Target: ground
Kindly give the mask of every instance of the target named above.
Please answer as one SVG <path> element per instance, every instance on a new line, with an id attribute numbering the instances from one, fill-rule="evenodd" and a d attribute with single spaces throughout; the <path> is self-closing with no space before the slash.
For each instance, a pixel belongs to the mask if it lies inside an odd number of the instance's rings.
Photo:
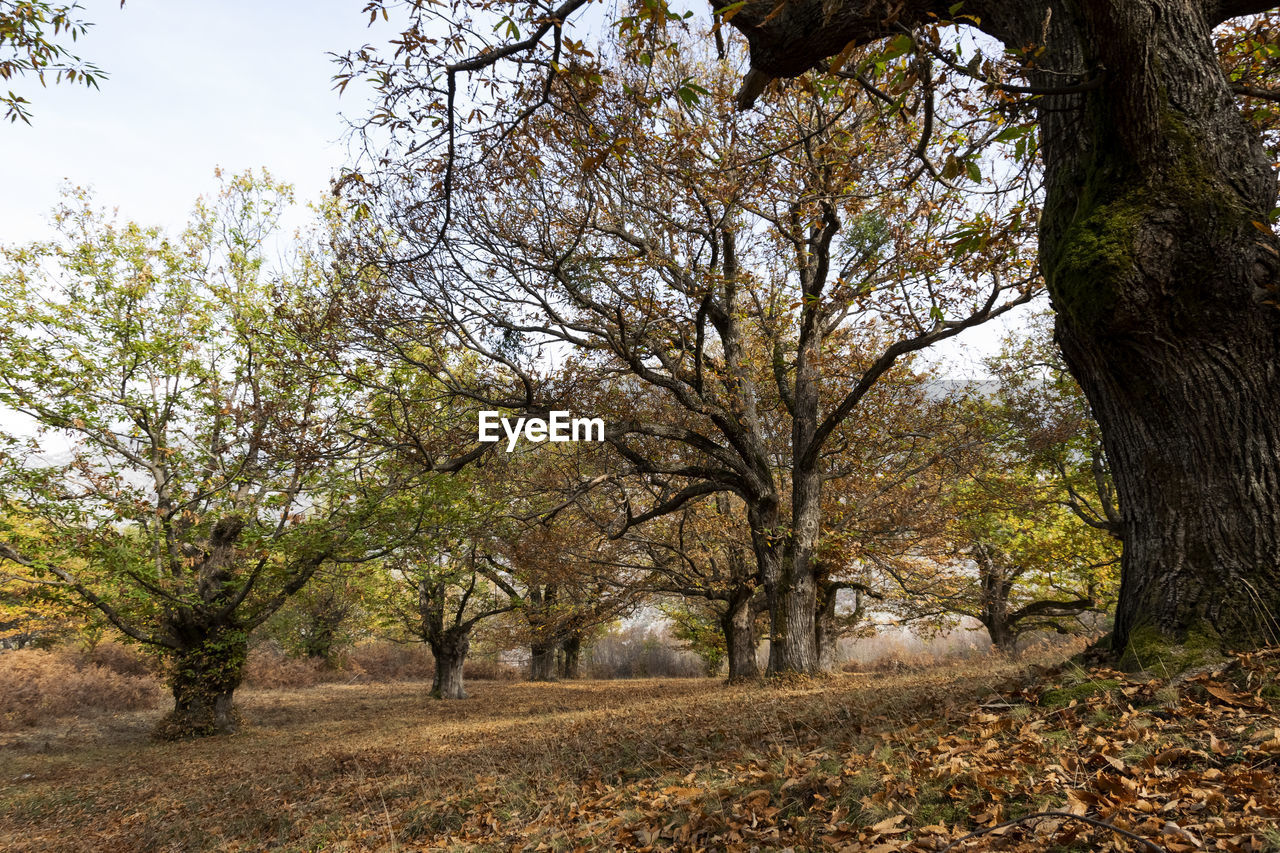
<path id="1" fill-rule="evenodd" d="M 428 700 L 429 684 L 325 685 L 306 689 L 244 692 L 240 702 L 248 726 L 238 734 L 176 744 L 152 742 L 147 733 L 161 712 L 139 712 L 0 734 L 0 850 L 566 850 L 589 849 L 938 851 L 970 832 L 984 832 L 951 850 L 1280 850 L 1280 710 L 1275 683 L 1280 654 L 1237 657 L 1179 683 L 1069 665 L 1047 669 L 996 659 L 978 665 L 769 685 L 728 686 L 708 678 L 546 684 L 473 682 L 469 701 Z M 1001 828 L 1001 823 L 1042 809 L 1066 814 Z M 1160 846 L 1155 848 L 1071 814 L 1120 828 Z"/>

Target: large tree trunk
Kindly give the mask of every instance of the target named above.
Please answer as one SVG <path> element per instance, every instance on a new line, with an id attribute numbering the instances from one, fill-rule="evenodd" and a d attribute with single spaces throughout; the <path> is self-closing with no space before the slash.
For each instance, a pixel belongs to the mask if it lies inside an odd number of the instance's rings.
<path id="1" fill-rule="evenodd" d="M 748 512 L 751 517 L 753 544 L 760 573 L 769 602 L 770 614 L 769 674 L 809 673 L 816 669 L 817 659 L 814 623 L 815 590 L 812 567 L 807 558 L 812 551 L 812 542 L 803 552 L 804 558 L 796 560 L 795 537 L 777 536 L 779 522 L 776 512 L 768 514 L 751 507 Z"/>
<path id="2" fill-rule="evenodd" d="M 720 618 L 720 625 L 725 637 L 728 668 L 728 681 L 732 683 L 755 679 L 760 675 L 756 658 L 755 613 L 753 602 L 755 591 L 751 586 L 734 590 L 731 594 L 724 613 Z"/>
<path id="3" fill-rule="evenodd" d="M 579 675 L 582 638 L 580 633 L 574 632 L 564 639 L 561 646 L 562 653 L 560 671 L 560 677 L 567 680 L 579 679 Z"/>
<path id="4" fill-rule="evenodd" d="M 470 642 L 470 627 L 455 626 L 445 631 L 430 644 L 434 659 L 433 685 L 430 696 L 437 699 L 463 699 L 468 698 L 464 685 L 463 669 Z"/>
<path id="5" fill-rule="evenodd" d="M 531 643 L 530 681 L 547 682 L 555 680 L 555 669 L 557 644 L 553 641 L 540 641 Z"/>
<path id="6" fill-rule="evenodd" d="M 1256 132 L 1241 115 L 1213 50 L 1211 28 L 1229 16 L 1261 11 L 1273 4 L 1203 0 L 1070 0 L 1061 3 L 973 0 L 958 11 L 1013 49 L 1046 42 L 1031 83 L 1046 89 L 1096 80 L 1096 87 L 1038 99 L 1046 191 L 1040 246 L 1041 264 L 1057 314 L 1057 338 L 1099 421 L 1116 482 L 1125 544 L 1113 649 L 1130 652 L 1134 641 L 1181 641 L 1197 636 L 1216 644 L 1247 646 L 1280 639 L 1280 312 L 1280 243 L 1266 223 L 1276 203 L 1276 178 Z M 730 21 L 750 39 L 754 71 L 744 85 L 745 104 L 768 77 L 797 75 L 851 42 L 870 42 L 892 33 L 892 28 L 945 20 L 959 9 L 944 0 L 900 3 L 883 0 L 796 0 L 779 6 L 771 0 L 751 0 Z"/>
<path id="7" fill-rule="evenodd" d="M 1057 312 L 1057 336 L 1067 362 L 1095 410 L 1115 476 L 1125 543 L 1113 649 L 1124 652 L 1138 633 L 1180 641 L 1198 633 L 1228 645 L 1251 646 L 1277 637 L 1275 615 L 1280 609 L 1280 314 L 1276 311 L 1277 243 L 1264 224 L 1276 200 L 1275 178 L 1255 132 L 1243 121 L 1217 62 L 1200 4 L 1146 0 L 1092 0 L 1083 4 L 1085 64 L 1106 67 L 1106 86 L 1086 96 L 1075 112 L 1044 115 L 1044 147 L 1049 189 L 1041 243 L 1042 263 Z"/>
<path id="8" fill-rule="evenodd" d="M 770 648 L 770 674 L 797 673 L 813 673 L 820 670 L 816 628 L 817 594 L 815 548 L 818 538 L 820 520 L 820 477 L 813 473 L 793 472 L 793 521 L 789 545 L 782 557 L 782 566 L 771 609 L 772 634 Z"/>
<path id="9" fill-rule="evenodd" d="M 157 726 L 156 735 L 162 739 L 173 740 L 231 733 L 238 729 L 240 720 L 233 704 L 233 693 L 242 681 L 247 649 L 247 636 L 243 631 L 232 628 L 211 629 L 198 637 L 192 637 L 189 631 L 183 633 L 191 639 L 188 645 L 173 652 L 169 665 L 169 683 L 174 699 L 174 708 Z"/>

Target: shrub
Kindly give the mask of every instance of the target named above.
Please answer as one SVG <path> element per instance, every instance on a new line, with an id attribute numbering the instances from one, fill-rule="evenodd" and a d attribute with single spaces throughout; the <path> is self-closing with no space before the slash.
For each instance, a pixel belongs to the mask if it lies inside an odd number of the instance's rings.
<path id="1" fill-rule="evenodd" d="M 308 687 L 323 683 L 346 680 L 359 675 L 359 671 L 335 668 L 322 659 L 289 657 L 271 646 L 261 646 L 250 650 L 245 665 L 243 686 L 267 689 Z"/>
<path id="2" fill-rule="evenodd" d="M 671 636 L 668 625 L 636 625 L 616 628 L 595 640 L 583 657 L 582 668 L 593 678 L 672 677 L 702 677 L 706 675 L 706 664 L 698 655 L 681 648 L 681 642 Z"/>
<path id="3" fill-rule="evenodd" d="M 48 719 L 72 715 L 112 713 L 162 707 L 168 699 L 163 685 L 151 674 L 131 674 L 94 662 L 85 653 L 69 649 L 45 650 L 24 649 L 0 652 L 0 727 L 13 728 L 36 725 Z M 111 651 L 116 664 L 124 659 L 123 655 Z"/>
<path id="4" fill-rule="evenodd" d="M 479 680 L 514 681 L 519 679 L 520 671 L 513 666 L 490 659 L 469 659 L 464 663 L 463 680 Z"/>
<path id="5" fill-rule="evenodd" d="M 400 644 L 383 641 L 355 645 L 331 662 L 316 658 L 297 658 L 286 655 L 277 644 L 268 642 L 251 649 L 246 665 L 245 686 L 266 689 L 307 687 L 325 683 L 360 681 L 365 683 L 432 679 L 434 665 L 433 658 L 425 646 L 418 644 Z M 468 678 L 481 679 L 499 677 L 494 666 L 483 661 L 468 662 L 464 675 Z"/>
<path id="6" fill-rule="evenodd" d="M 404 644 L 385 641 L 377 641 L 357 645 L 350 650 L 347 656 L 350 665 L 361 669 L 363 679 L 376 682 L 407 680 L 430 680 L 434 671 L 434 660 L 428 648 L 422 644 Z"/>

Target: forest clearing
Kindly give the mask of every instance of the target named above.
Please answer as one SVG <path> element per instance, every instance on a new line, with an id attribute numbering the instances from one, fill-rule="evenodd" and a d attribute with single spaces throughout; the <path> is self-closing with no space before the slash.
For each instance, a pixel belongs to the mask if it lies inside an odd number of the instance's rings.
<path id="1" fill-rule="evenodd" d="M 0 734 L 0 850 L 563 850 L 592 849 L 937 851 L 970 832 L 993 829 L 950 850 L 1143 850 L 1143 844 L 1100 827 L 1061 816 L 1001 829 L 999 823 L 1041 810 L 1088 814 L 1174 852 L 1280 850 L 1280 695 L 1275 686 L 1280 654 L 1241 655 L 1179 683 L 1044 660 L 1037 666 L 995 659 L 901 673 L 844 674 L 786 684 L 730 686 L 713 679 L 655 679 L 538 683 L 474 682 L 469 702 L 426 702 L 426 684 L 327 685 L 297 690 L 246 690 L 240 699 L 247 725 L 236 735 L 170 744 L 148 739 L 159 712 L 137 712 Z"/>
<path id="2" fill-rule="evenodd" d="M 1280 0 L 330 0 L 261 4 L 0 0 L 0 814 L 0 851 L 703 851 L 1280 853 Z"/>

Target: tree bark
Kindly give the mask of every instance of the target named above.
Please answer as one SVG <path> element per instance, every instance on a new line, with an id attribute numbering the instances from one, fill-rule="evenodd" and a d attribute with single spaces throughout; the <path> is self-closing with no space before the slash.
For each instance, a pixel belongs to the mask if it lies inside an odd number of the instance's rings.
<path id="1" fill-rule="evenodd" d="M 756 611 L 753 603 L 755 588 L 745 587 L 733 591 L 727 601 L 725 612 L 720 618 L 720 625 L 725 637 L 729 683 L 751 680 L 760 677 L 756 656 L 757 642 L 754 629 Z"/>
<path id="2" fill-rule="evenodd" d="M 552 641 L 541 641 L 531 643 L 530 681 L 539 682 L 549 682 L 555 680 L 555 669 L 557 644 Z"/>
<path id="3" fill-rule="evenodd" d="M 434 659 L 433 685 L 430 695 L 436 699 L 464 699 L 468 698 L 464 685 L 464 665 L 470 642 L 470 626 L 455 626 L 443 632 L 441 636 L 430 643 Z"/>
<path id="4" fill-rule="evenodd" d="M 1030 82 L 1045 89 L 1078 84 L 1077 92 L 1049 94 L 1038 99 L 1046 194 L 1040 242 L 1041 266 L 1056 310 L 1058 341 L 1098 420 L 1114 471 L 1125 549 L 1112 649 L 1124 651 L 1139 633 L 1174 642 L 1202 634 L 1223 645 L 1249 647 L 1280 639 L 1280 296 L 1280 243 L 1267 223 L 1276 202 L 1276 178 L 1257 131 L 1242 117 L 1215 54 L 1210 30 L 1226 17 L 1271 7 L 1176 0 L 1069 0 L 1059 3 L 974 0 L 959 11 L 1013 49 L 1044 43 Z M 752 0 L 730 20 L 751 42 L 753 77 L 793 76 L 852 43 L 868 43 L 908 27 L 957 15 L 946 1 L 796 0 L 779 6 L 771 0 Z"/>
<path id="5" fill-rule="evenodd" d="M 839 632 L 836 622 L 836 606 L 840 587 L 823 577 L 819 577 L 816 604 L 815 640 L 817 649 L 818 667 L 822 672 L 833 672 L 838 668 Z"/>
<path id="6" fill-rule="evenodd" d="M 769 670 L 771 674 L 796 673 L 814 673 L 820 670 L 817 640 L 817 566 L 814 556 L 821 518 L 821 477 L 814 471 L 792 470 L 793 518 L 788 545 L 781 556 L 777 582 L 774 586 L 771 604 L 771 634 Z"/>
<path id="7" fill-rule="evenodd" d="M 561 645 L 562 656 L 561 660 L 560 675 L 562 679 L 570 680 L 579 679 L 580 657 L 582 638 L 580 633 L 573 632 L 564 639 Z"/>
<path id="8" fill-rule="evenodd" d="M 214 628 L 196 637 L 187 632 L 190 642 L 182 648 L 174 651 L 170 662 L 169 683 L 174 699 L 174 708 L 159 724 L 155 733 L 160 739 L 173 740 L 232 733 L 238 729 L 240 720 L 233 703 L 233 693 L 241 682 L 247 653 L 247 636 L 243 631 L 232 628 Z"/>
<path id="9" fill-rule="evenodd" d="M 764 512 L 757 506 L 748 509 L 752 528 L 753 547 L 769 603 L 770 619 L 770 645 L 768 670 L 771 675 L 812 672 L 816 669 L 817 661 L 814 621 L 815 589 L 812 565 L 805 559 L 797 561 L 795 557 L 796 532 L 789 537 L 778 535 L 779 520 L 776 512 Z M 809 543 L 805 555 L 811 554 L 813 543 Z"/>
<path id="10" fill-rule="evenodd" d="M 1122 652 L 1143 629 L 1179 642 L 1194 633 L 1211 635 L 1226 645 L 1249 647 L 1275 639 L 1280 594 L 1280 314 L 1276 312 L 1277 241 L 1265 224 L 1276 200 L 1275 177 L 1258 138 L 1237 109 L 1212 47 L 1210 27 L 1197 5 L 1147 0 L 1082 3 L 1085 61 L 1106 68 L 1107 86 L 1085 97 L 1075 113 L 1042 122 L 1064 124 L 1043 138 L 1049 194 L 1042 226 L 1041 257 L 1057 313 L 1057 337 L 1068 364 L 1093 406 L 1115 474 L 1125 546 L 1112 649 Z"/>
<path id="11" fill-rule="evenodd" d="M 979 620 L 987 630 L 993 646 L 1002 651 L 1012 651 L 1017 638 L 1011 629 L 1009 618 L 1009 597 L 1012 590 L 1013 580 L 1005 570 L 1001 554 L 993 547 L 980 543 L 974 550 L 973 556 L 978 567 L 981 592 L 981 612 Z"/>

